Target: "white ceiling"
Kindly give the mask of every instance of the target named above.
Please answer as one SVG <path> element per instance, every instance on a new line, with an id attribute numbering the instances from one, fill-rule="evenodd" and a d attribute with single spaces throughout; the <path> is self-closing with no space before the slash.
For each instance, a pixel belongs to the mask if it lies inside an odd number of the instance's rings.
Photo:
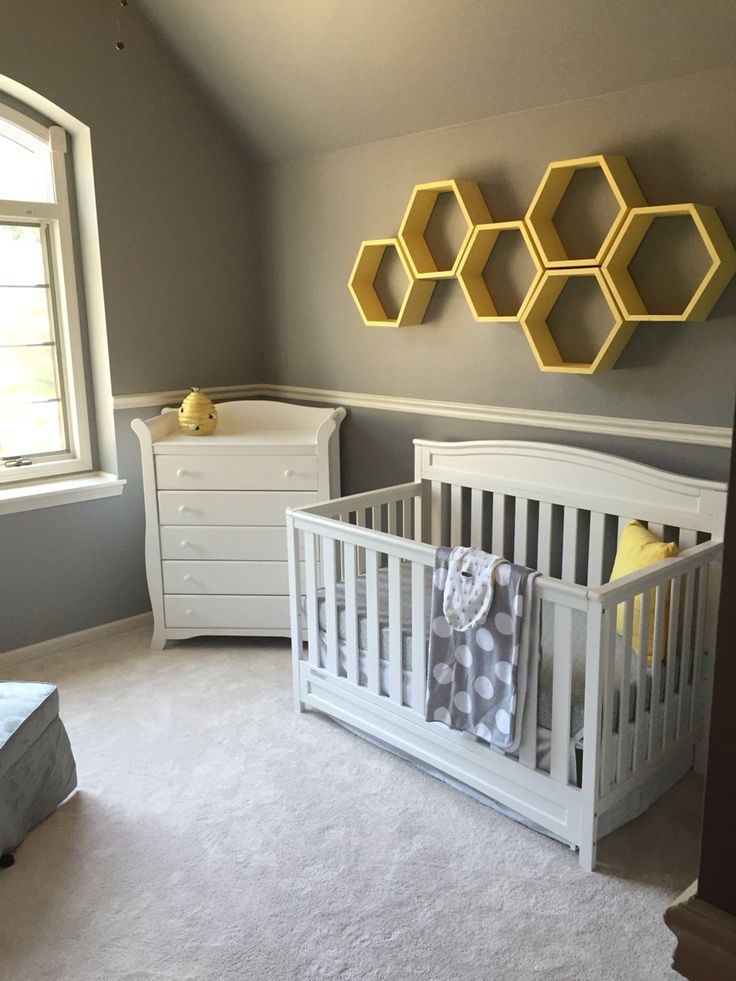
<path id="1" fill-rule="evenodd" d="M 301 156 L 637 86 L 662 79 L 719 68 L 735 62 L 736 8 L 735 0 L 204 0 L 137 0 L 141 6 L 255 151 L 270 160 Z"/>

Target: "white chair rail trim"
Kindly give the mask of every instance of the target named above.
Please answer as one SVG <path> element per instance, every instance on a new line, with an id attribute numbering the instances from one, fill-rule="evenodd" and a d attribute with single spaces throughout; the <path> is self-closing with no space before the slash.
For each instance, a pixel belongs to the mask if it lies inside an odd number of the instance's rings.
<path id="1" fill-rule="evenodd" d="M 610 435 L 654 441 L 685 443 L 727 449 L 731 446 L 732 430 L 728 427 L 616 417 L 477 404 L 428 400 L 271 384 L 249 384 L 240 386 L 207 387 L 208 394 L 215 398 L 272 398 L 332 404 L 388 411 L 548 429 Z M 114 396 L 114 405 L 117 410 L 152 407 L 179 403 L 188 393 L 187 389 Z"/>

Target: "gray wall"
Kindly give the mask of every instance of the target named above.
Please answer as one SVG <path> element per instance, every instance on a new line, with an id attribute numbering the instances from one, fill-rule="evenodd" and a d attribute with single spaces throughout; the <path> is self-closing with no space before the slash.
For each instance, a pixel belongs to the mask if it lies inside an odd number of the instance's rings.
<path id="1" fill-rule="evenodd" d="M 247 153 L 132 4 L 122 10 L 115 1 L 4 0 L 0 7 L 0 71 L 53 101 L 91 127 L 113 390 L 116 394 L 245 383 L 263 376 L 257 334 L 261 321 L 258 289 L 258 172 Z M 138 453 L 128 424 L 133 414 L 151 415 L 154 411 L 116 414 L 121 476 L 129 481 L 122 497 L 0 517 L 0 650 L 7 650 L 144 611 L 149 608 L 143 566 L 143 520 Z M 122 53 L 115 50 L 119 13 L 126 47 Z"/>
<path id="2" fill-rule="evenodd" d="M 707 323 L 641 325 L 615 370 L 591 377 L 540 374 L 517 325 L 476 325 L 455 282 L 438 284 L 424 326 L 399 331 L 364 327 L 345 287 L 360 240 L 395 234 L 413 184 L 453 176 L 478 180 L 497 221 L 521 216 L 548 161 L 597 152 L 617 152 L 627 156 L 650 203 L 697 201 L 715 205 L 732 237 L 736 239 L 736 148 L 729 123 L 736 71 L 724 70 L 590 99 L 260 168 L 131 4 L 123 13 L 126 52 L 115 52 L 117 5 L 85 0 L 63 5 L 51 0 L 5 0 L 0 9 L 0 63 L 3 73 L 35 89 L 92 126 L 113 385 L 116 394 L 261 381 L 393 395 L 727 426 L 731 424 L 736 362 L 735 292 L 732 284 Z M 0 517 L 0 650 L 8 650 L 147 610 L 143 557 L 143 516 L 138 449 L 128 422 L 154 409 L 116 413 L 121 475 L 129 481 L 122 497 Z M 411 438 L 537 438 L 602 449 L 683 472 L 724 479 L 728 453 L 722 450 L 351 409 L 342 432 L 343 488 L 348 492 L 410 478 L 412 470 Z"/>
<path id="3" fill-rule="evenodd" d="M 256 333 L 260 320 L 254 263 L 258 258 L 257 168 L 132 2 L 123 12 L 115 1 L 4 0 L 0 7 L 0 71 L 51 100 L 91 128 L 113 391 L 117 394 L 186 387 L 237 384 L 258 379 L 261 374 Z M 126 46 L 122 53 L 115 50 L 118 16 Z"/>
<path id="4" fill-rule="evenodd" d="M 736 367 L 736 290 L 732 283 L 705 324 L 640 324 L 615 369 L 592 376 L 540 373 L 518 324 L 482 325 L 474 321 L 456 281 L 438 283 L 423 325 L 399 330 L 363 326 L 346 285 L 361 240 L 396 235 L 413 184 L 452 177 L 478 181 L 496 221 L 522 217 L 549 161 L 603 152 L 626 155 L 650 204 L 697 201 L 715 206 L 732 238 L 736 239 L 736 146 L 730 120 L 736 70 L 726 69 L 558 106 L 496 118 L 280 164 L 270 170 L 271 219 L 269 304 L 273 309 L 266 354 L 272 382 L 391 395 L 726 426 L 731 425 Z M 411 435 L 520 435 L 595 446 L 676 469 L 725 477 L 728 453 L 680 446 L 557 434 L 553 430 L 513 432 L 507 427 L 480 427 L 415 417 L 399 423 L 395 414 L 359 413 L 346 429 L 344 451 L 347 490 L 408 473 Z M 668 275 L 676 288 L 679 273 Z"/>
<path id="5" fill-rule="evenodd" d="M 138 415 L 149 417 L 158 413 L 158 409 L 116 412 L 116 432 L 121 476 L 128 481 L 122 496 L 19 513 L 0 517 L 0 652 L 131 616 L 151 609 L 145 580 L 143 499 L 138 441 L 130 428 L 130 420 Z"/>

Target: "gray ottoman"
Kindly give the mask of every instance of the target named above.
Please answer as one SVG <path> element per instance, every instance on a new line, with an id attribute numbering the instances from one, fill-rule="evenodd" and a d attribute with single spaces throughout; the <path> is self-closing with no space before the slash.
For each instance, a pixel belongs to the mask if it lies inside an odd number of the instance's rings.
<path id="1" fill-rule="evenodd" d="M 57 687 L 51 683 L 0 682 L 0 856 L 15 848 L 32 828 L 48 816 L 76 788 L 76 768 L 68 737 L 58 714 L 59 701 Z"/>

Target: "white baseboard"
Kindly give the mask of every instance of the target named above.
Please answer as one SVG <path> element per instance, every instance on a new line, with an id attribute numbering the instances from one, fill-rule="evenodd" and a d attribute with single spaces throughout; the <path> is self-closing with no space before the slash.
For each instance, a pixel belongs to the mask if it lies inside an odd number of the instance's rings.
<path id="1" fill-rule="evenodd" d="M 490 423 L 607 435 L 661 442 L 672 442 L 722 448 L 730 448 L 732 434 L 731 427 L 575 413 L 467 403 L 450 402 L 271 384 L 251 384 L 207 389 L 207 393 L 215 399 L 270 398 L 375 409 L 383 411 L 435 416 Z M 168 391 L 114 396 L 115 409 L 150 408 L 179 404 L 187 391 Z"/>
<path id="2" fill-rule="evenodd" d="M 103 624 L 10 651 L 0 652 L 0 669 L 31 662 L 52 654 L 75 648 L 112 636 L 124 633 L 153 624 L 152 614 L 150 612 Z"/>

